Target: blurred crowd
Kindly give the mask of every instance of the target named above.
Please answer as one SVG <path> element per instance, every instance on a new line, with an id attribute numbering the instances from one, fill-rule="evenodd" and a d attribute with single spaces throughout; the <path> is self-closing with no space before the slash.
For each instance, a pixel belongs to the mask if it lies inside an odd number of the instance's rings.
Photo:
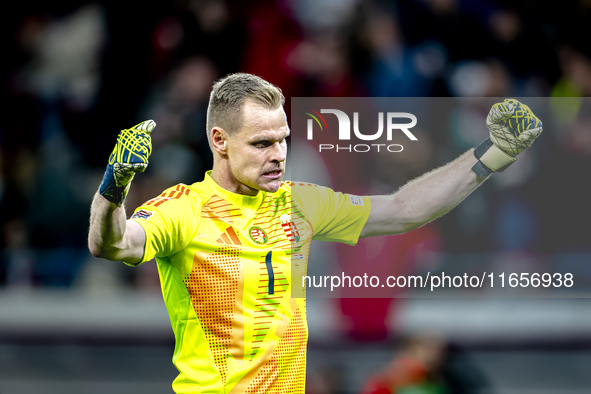
<path id="1" fill-rule="evenodd" d="M 2 111 L 0 129 L 0 287 L 14 288 L 83 286 L 88 288 L 133 287 L 159 289 L 154 264 L 134 270 L 107 264 L 98 269 L 86 249 L 89 207 L 119 130 L 151 118 L 157 122 L 151 164 L 146 173 L 135 178 L 127 203 L 129 211 L 173 184 L 198 182 L 212 163 L 204 128 L 208 94 L 215 79 L 236 71 L 255 73 L 282 88 L 289 118 L 291 97 L 429 97 L 572 97 L 556 101 L 558 119 L 520 169 L 497 179 L 435 225 L 395 242 L 410 242 L 404 256 L 415 256 L 412 246 L 435 239 L 427 249 L 445 253 L 503 251 L 525 261 L 534 253 L 564 253 L 591 252 L 584 223 L 591 218 L 591 210 L 579 211 L 590 198 L 589 188 L 580 184 L 591 159 L 589 102 L 580 98 L 591 94 L 591 50 L 584 30 L 591 19 L 591 2 L 583 0 L 555 2 L 488 0 L 373 0 L 282 0 L 272 1 L 186 0 L 124 3 L 105 1 L 31 1 L 14 4 L 3 19 L 1 39 L 4 54 L 0 69 Z M 446 133 L 424 137 L 422 156 L 397 156 L 377 168 L 396 168 L 377 177 L 393 189 L 479 143 L 485 134 L 469 135 L 465 126 L 486 115 L 468 106 L 443 127 Z M 548 222 L 563 232 L 559 239 L 539 225 Z M 377 185 L 364 185 L 365 190 L 383 190 Z"/>

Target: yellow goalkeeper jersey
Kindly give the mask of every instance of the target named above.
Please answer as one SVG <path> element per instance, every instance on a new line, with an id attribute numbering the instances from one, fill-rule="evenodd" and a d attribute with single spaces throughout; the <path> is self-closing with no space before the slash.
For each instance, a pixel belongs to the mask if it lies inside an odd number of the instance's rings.
<path id="1" fill-rule="evenodd" d="M 303 295 L 301 275 L 305 275 L 311 239 L 355 244 L 372 208 L 369 198 L 337 193 L 327 188 L 311 184 L 284 182 L 276 193 L 259 192 L 255 197 L 232 193 L 219 186 L 207 172 L 203 182 L 188 185 L 178 184 L 137 208 L 131 218 L 142 226 L 147 236 L 142 263 L 156 257 L 163 295 L 176 340 L 173 361 L 180 373 L 173 383 L 175 393 L 304 393 L 306 348 L 308 334 L 305 299 L 292 296 L 292 285 Z"/>

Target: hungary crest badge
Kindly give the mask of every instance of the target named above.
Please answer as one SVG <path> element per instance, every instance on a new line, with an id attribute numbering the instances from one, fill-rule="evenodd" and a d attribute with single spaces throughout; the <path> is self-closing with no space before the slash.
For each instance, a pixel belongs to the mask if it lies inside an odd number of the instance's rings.
<path id="1" fill-rule="evenodd" d="M 268 236 L 267 235 L 263 229 L 257 226 L 254 226 L 250 228 L 249 233 L 250 236 L 253 241 L 258 244 L 266 244 L 268 240 Z"/>
<path id="2" fill-rule="evenodd" d="M 282 227 L 287 237 L 291 243 L 297 243 L 300 239 L 300 235 L 298 230 L 294 222 L 293 222 L 288 214 L 283 214 L 280 218 Z"/>

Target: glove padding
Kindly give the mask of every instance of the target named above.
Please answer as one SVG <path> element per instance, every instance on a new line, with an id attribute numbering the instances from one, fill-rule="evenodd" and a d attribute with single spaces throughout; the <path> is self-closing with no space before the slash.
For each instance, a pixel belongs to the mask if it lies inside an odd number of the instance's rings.
<path id="1" fill-rule="evenodd" d="M 530 146 L 542 131 L 543 123 L 536 117 L 528 106 L 514 99 L 505 99 L 504 102 L 493 105 L 486 120 L 490 138 L 486 140 L 474 150 L 474 154 L 480 160 L 472 169 L 480 176 L 486 176 L 491 173 L 503 171 L 516 160 L 514 157 Z"/>
<path id="2" fill-rule="evenodd" d="M 126 196 L 133 178 L 136 173 L 144 172 L 148 165 L 148 159 L 152 150 L 150 134 L 157 124 L 152 120 L 147 120 L 129 129 L 125 129 L 120 132 L 115 146 L 109 158 L 109 162 L 99 190 L 100 194 L 110 201 L 121 206 Z"/>
<path id="3" fill-rule="evenodd" d="M 503 103 L 497 103 L 491 108 L 486 121 L 491 140 L 494 144 L 505 152 L 514 157 L 530 146 L 537 137 L 541 134 L 543 127 L 542 122 L 536 117 L 528 106 L 514 99 L 505 99 Z"/>

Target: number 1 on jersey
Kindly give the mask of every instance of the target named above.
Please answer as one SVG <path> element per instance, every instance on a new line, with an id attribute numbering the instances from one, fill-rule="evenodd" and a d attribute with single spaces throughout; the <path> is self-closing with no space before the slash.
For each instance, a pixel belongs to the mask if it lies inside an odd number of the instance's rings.
<path id="1" fill-rule="evenodd" d="M 267 255 L 266 256 L 265 261 L 268 274 L 268 294 L 273 296 L 274 292 L 274 275 L 272 263 L 272 251 L 269 251 Z"/>

